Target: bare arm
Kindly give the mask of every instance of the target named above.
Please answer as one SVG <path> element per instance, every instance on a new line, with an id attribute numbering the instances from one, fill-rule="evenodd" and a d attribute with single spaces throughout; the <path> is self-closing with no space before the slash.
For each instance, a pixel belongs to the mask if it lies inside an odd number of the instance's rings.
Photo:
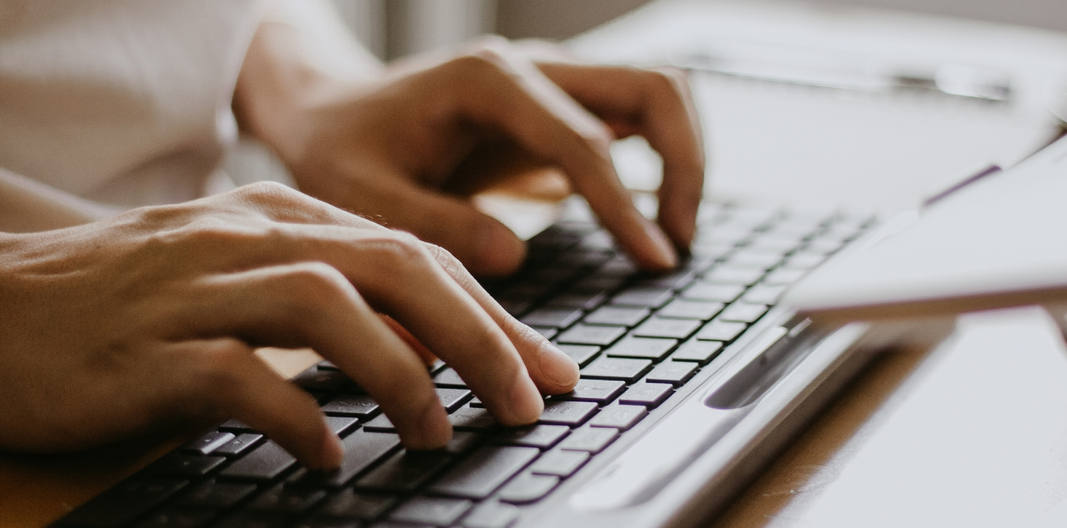
<path id="1" fill-rule="evenodd" d="M 17 233 L 41 231 L 68 227 L 87 223 L 115 213 L 105 207 L 0 168 L 0 232 Z"/>

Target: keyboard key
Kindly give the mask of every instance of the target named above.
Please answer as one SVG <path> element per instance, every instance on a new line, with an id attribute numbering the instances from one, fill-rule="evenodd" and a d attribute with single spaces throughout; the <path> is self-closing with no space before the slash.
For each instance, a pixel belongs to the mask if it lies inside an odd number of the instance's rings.
<path id="1" fill-rule="evenodd" d="M 364 528 L 360 522 L 353 519 L 345 519 L 316 516 L 315 517 L 307 518 L 294 525 L 293 528 Z"/>
<path id="2" fill-rule="evenodd" d="M 229 432 L 237 434 L 237 433 L 250 432 L 256 432 L 255 430 L 243 422 L 235 419 L 229 419 L 218 427 L 219 431 Z"/>
<path id="3" fill-rule="evenodd" d="M 290 514 L 296 514 L 303 513 L 326 497 L 326 492 L 322 490 L 287 487 L 279 484 L 260 495 L 248 506 L 249 510 Z"/>
<path id="4" fill-rule="evenodd" d="M 807 270 L 815 267 L 822 263 L 826 258 L 826 255 L 819 253 L 800 252 L 789 257 L 783 265 L 783 267 L 791 269 L 798 269 Z"/>
<path id="5" fill-rule="evenodd" d="M 683 345 L 670 356 L 673 361 L 695 362 L 700 365 L 705 365 L 718 356 L 722 349 L 723 343 L 716 341 L 704 341 L 694 340 Z"/>
<path id="6" fill-rule="evenodd" d="M 436 391 L 438 396 L 441 401 L 443 407 L 450 413 L 455 411 L 469 399 L 472 393 L 469 389 L 446 388 L 437 388 Z"/>
<path id="7" fill-rule="evenodd" d="M 705 282 L 697 282 L 681 293 L 683 298 L 707 301 L 712 301 L 726 303 L 736 300 L 744 291 L 745 287 L 741 285 L 727 284 L 716 284 Z"/>
<path id="8" fill-rule="evenodd" d="M 708 282 L 741 285 L 749 286 L 758 282 L 765 272 L 762 268 L 749 268 L 735 267 L 724 265 L 720 265 L 705 274 L 702 280 Z"/>
<path id="9" fill-rule="evenodd" d="M 445 453 L 455 455 L 464 454 L 480 443 L 484 435 L 480 433 L 472 431 L 454 431 L 451 439 L 442 450 Z"/>
<path id="10" fill-rule="evenodd" d="M 389 495 L 368 493 L 347 488 L 329 500 L 321 510 L 322 514 L 338 517 L 353 518 L 368 521 L 378 517 L 395 504 L 398 500 L 397 496 Z"/>
<path id="11" fill-rule="evenodd" d="M 228 528 L 282 528 L 288 523 L 288 519 L 275 514 L 260 512 L 239 512 L 223 519 L 219 525 Z"/>
<path id="12" fill-rule="evenodd" d="M 550 299 L 546 304 L 553 307 L 561 307 L 576 308 L 584 310 L 593 310 L 602 304 L 608 297 L 602 292 L 596 292 L 592 293 L 586 292 L 577 292 L 557 295 Z"/>
<path id="13" fill-rule="evenodd" d="M 674 319 L 653 317 L 643 323 L 632 332 L 633 336 L 683 339 L 687 337 L 695 331 L 703 324 L 701 320 L 681 319 Z"/>
<path id="14" fill-rule="evenodd" d="M 246 452 L 265 437 L 260 434 L 245 433 L 237 435 L 234 439 L 215 450 L 212 454 L 217 455 L 232 456 L 236 456 Z"/>
<path id="15" fill-rule="evenodd" d="M 369 418 L 379 411 L 378 405 L 369 395 L 348 394 L 344 394 L 322 406 L 322 411 L 327 414 L 347 416 L 356 416 L 362 418 Z"/>
<path id="16" fill-rule="evenodd" d="M 568 451 L 582 451 L 597 454 L 619 437 L 619 432 L 613 428 L 592 427 L 586 426 L 577 429 L 566 439 L 560 445 L 560 449 Z"/>
<path id="17" fill-rule="evenodd" d="M 672 361 L 662 363 L 656 366 L 643 380 L 647 382 L 664 383 L 668 383 L 678 388 L 693 377 L 698 367 L 696 363 L 690 362 Z"/>
<path id="18" fill-rule="evenodd" d="M 252 480 L 259 480 L 263 481 L 270 480 L 280 475 L 296 463 L 295 458 L 273 441 L 268 440 L 243 457 L 239 459 L 221 472 L 219 476 L 233 479 Z"/>
<path id="19" fill-rule="evenodd" d="M 650 276 L 639 280 L 637 285 L 642 287 L 667 288 L 674 290 L 679 290 L 686 286 L 696 278 L 696 272 L 692 269 L 683 268 L 666 274 L 654 276 Z"/>
<path id="20" fill-rule="evenodd" d="M 743 268 L 750 268 L 762 270 L 766 270 L 772 268 L 780 262 L 782 258 L 781 254 L 773 252 L 766 252 L 752 251 L 747 249 L 738 252 L 732 255 L 725 261 L 725 265 L 732 267 Z"/>
<path id="21" fill-rule="evenodd" d="M 764 279 L 763 284 L 774 285 L 789 285 L 795 282 L 807 274 L 807 270 L 801 269 L 796 269 L 780 268 L 773 271 Z"/>
<path id="22" fill-rule="evenodd" d="M 551 475 L 563 478 L 569 477 L 587 462 L 591 456 L 589 453 L 580 451 L 565 451 L 557 449 L 545 454 L 532 464 L 530 469 L 531 473 L 545 475 Z M 633 408 L 644 410 L 638 407 Z"/>
<path id="23" fill-rule="evenodd" d="M 525 473 L 508 483 L 500 492 L 498 498 L 503 502 L 518 504 L 532 503 L 542 498 L 554 489 L 559 482 L 559 477 Z"/>
<path id="24" fill-rule="evenodd" d="M 473 407 L 470 403 L 461 407 L 456 411 L 449 415 L 449 419 L 454 429 L 465 430 L 484 430 L 496 426 L 497 422 L 488 410 L 483 407 Z"/>
<path id="25" fill-rule="evenodd" d="M 675 299 L 655 313 L 658 317 L 665 317 L 687 319 L 710 320 L 724 308 L 723 302 L 701 301 L 682 299 Z"/>
<path id="26" fill-rule="evenodd" d="M 532 326 L 537 326 L 559 328 L 564 328 L 569 326 L 578 320 L 583 314 L 582 309 L 566 308 L 542 308 L 531 311 L 521 318 L 522 323 Z"/>
<path id="27" fill-rule="evenodd" d="M 246 497 L 257 489 L 256 485 L 251 483 L 219 482 L 211 480 L 202 483 L 183 495 L 177 500 L 177 504 L 188 506 L 206 508 L 228 508 Z"/>
<path id="28" fill-rule="evenodd" d="M 706 324 L 697 334 L 697 339 L 702 340 L 719 341 L 728 342 L 733 340 L 747 328 L 746 324 L 738 322 L 729 322 L 716 319 Z"/>
<path id="29" fill-rule="evenodd" d="M 638 359 L 603 357 L 603 355 L 581 370 L 581 378 L 621 380 L 631 384 L 651 369 L 652 362 L 648 360 Z"/>
<path id="30" fill-rule="evenodd" d="M 291 379 L 292 382 L 306 391 L 311 391 L 334 392 L 351 387 L 352 383 L 347 376 L 338 370 L 326 369 L 304 371 Z"/>
<path id="31" fill-rule="evenodd" d="M 754 322 L 764 315 L 768 310 L 768 306 L 760 304 L 736 303 L 725 309 L 718 318 L 725 321 L 735 321 L 749 323 Z"/>
<path id="32" fill-rule="evenodd" d="M 556 328 L 552 327 L 532 326 L 530 327 L 537 332 L 546 339 L 551 339 L 556 336 L 560 331 Z"/>
<path id="33" fill-rule="evenodd" d="M 575 426 L 585 422 L 590 417 L 597 412 L 598 406 L 593 402 L 549 400 L 545 402 L 545 409 L 538 421 L 539 424 L 545 424 Z"/>
<path id="34" fill-rule="evenodd" d="M 759 284 L 750 289 L 742 296 L 742 300 L 749 303 L 771 305 L 777 303 L 787 287 L 782 285 L 767 285 Z"/>
<path id="35" fill-rule="evenodd" d="M 182 451 L 192 454 L 206 455 L 210 454 L 215 450 L 229 442 L 235 438 L 234 433 L 212 431 L 199 438 L 193 440 L 183 446 Z"/>
<path id="36" fill-rule="evenodd" d="M 601 410 L 590 422 L 590 426 L 595 427 L 609 427 L 625 431 L 631 428 L 648 414 L 647 410 L 644 406 L 626 405 L 621 405 L 616 403 L 608 406 Z"/>
<path id="37" fill-rule="evenodd" d="M 494 502 L 488 502 L 478 506 L 468 515 L 463 519 L 462 526 L 465 528 L 507 528 L 512 525 L 518 516 L 519 510 L 514 506 L 502 503 Z"/>
<path id="38" fill-rule="evenodd" d="M 333 432 L 339 436 L 344 436 L 358 427 L 359 422 L 357 418 L 348 416 L 326 416 L 325 419 L 327 424 Z"/>
<path id="39" fill-rule="evenodd" d="M 390 514 L 389 519 L 401 522 L 430 524 L 438 526 L 450 525 L 456 521 L 472 507 L 471 501 L 467 500 L 436 497 L 428 497 L 418 496 L 410 499 L 402 504 Z"/>
<path id="40" fill-rule="evenodd" d="M 625 385 L 622 381 L 612 380 L 580 379 L 573 390 L 569 393 L 553 396 L 552 399 L 565 400 L 590 401 L 605 404 L 613 400 L 625 390 Z"/>
<path id="41" fill-rule="evenodd" d="M 651 313 L 650 309 L 637 307 L 628 307 L 607 305 L 599 308 L 585 317 L 582 322 L 589 324 L 620 325 L 630 327 L 635 325 L 646 318 Z"/>
<path id="42" fill-rule="evenodd" d="M 159 476 L 167 476 L 193 478 L 205 475 L 226 461 L 226 457 L 218 456 L 189 455 L 178 452 L 173 452 L 164 456 L 152 464 L 147 470 L 151 474 Z"/>
<path id="43" fill-rule="evenodd" d="M 673 295 L 673 291 L 668 288 L 634 287 L 624 290 L 612 297 L 611 304 L 652 308 L 656 308 L 661 306 L 667 302 Z"/>
<path id="44" fill-rule="evenodd" d="M 624 394 L 618 400 L 620 404 L 629 405 L 642 405 L 649 408 L 654 408 L 663 402 L 674 391 L 671 385 L 663 383 L 648 383 L 642 382 L 630 386 Z"/>
<path id="45" fill-rule="evenodd" d="M 140 477 L 136 476 L 122 482 L 78 508 L 62 521 L 66 524 L 99 528 L 107 528 L 125 525 L 175 494 L 188 484 L 187 480 Z"/>
<path id="46" fill-rule="evenodd" d="M 348 481 L 392 451 L 400 445 L 399 437 L 395 434 L 366 432 L 361 429 L 341 440 L 346 452 L 345 457 L 340 468 L 328 472 L 316 471 L 308 471 L 293 483 L 303 486 L 338 488 L 344 486 Z"/>
<path id="47" fill-rule="evenodd" d="M 417 452 L 402 450 L 356 481 L 355 487 L 383 491 L 411 492 L 440 472 L 450 462 L 451 458 L 439 452 Z"/>
<path id="48" fill-rule="evenodd" d="M 495 439 L 496 444 L 535 447 L 544 450 L 553 446 L 570 433 L 570 429 L 566 426 L 550 425 L 537 425 L 532 427 L 512 428 L 501 432 Z"/>
<path id="49" fill-rule="evenodd" d="M 609 358 L 616 357 L 648 359 L 657 361 L 665 357 L 676 346 L 677 341 L 673 339 L 664 339 L 641 337 L 629 337 L 622 340 L 618 343 L 605 351 L 605 353 Z M 694 321 L 699 325 L 700 321 Z"/>
<path id="50" fill-rule="evenodd" d="M 384 432 L 395 433 L 396 429 L 394 425 L 388 417 L 384 414 L 380 414 L 363 425 L 364 430 L 370 432 Z"/>
<path id="51" fill-rule="evenodd" d="M 561 334 L 557 339 L 558 342 L 564 344 L 577 344 L 607 346 L 614 342 L 626 332 L 626 327 L 618 326 L 598 326 L 578 324 Z"/>
<path id="52" fill-rule="evenodd" d="M 612 276 L 597 276 L 593 275 L 580 280 L 571 285 L 571 289 L 577 292 L 594 293 L 603 293 L 615 290 L 626 280 L 622 277 Z"/>
<path id="53" fill-rule="evenodd" d="M 216 516 L 216 511 L 195 510 L 171 507 L 167 507 L 162 511 L 153 513 L 136 525 L 136 528 L 197 528 L 205 526 Z"/>
<path id="54" fill-rule="evenodd" d="M 447 367 L 434 376 L 434 382 L 437 387 L 458 388 L 467 388 L 466 382 L 462 379 L 456 371 L 450 367 Z"/>
<path id="55" fill-rule="evenodd" d="M 505 446 L 486 446 L 477 450 L 469 457 L 463 460 L 430 486 L 429 491 L 436 494 L 462 498 L 483 499 L 487 497 L 540 454 L 537 448 Z"/>
<path id="56" fill-rule="evenodd" d="M 572 345 L 558 344 L 557 347 L 582 367 L 589 363 L 601 351 L 600 347 L 585 345 Z"/>

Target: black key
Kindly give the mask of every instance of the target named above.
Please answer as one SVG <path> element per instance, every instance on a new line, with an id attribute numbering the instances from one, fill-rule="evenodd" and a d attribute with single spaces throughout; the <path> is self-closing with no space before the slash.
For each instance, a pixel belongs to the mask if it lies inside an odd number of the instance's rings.
<path id="1" fill-rule="evenodd" d="M 439 387 L 458 388 L 467 388 L 466 382 L 462 379 L 456 371 L 450 367 L 447 367 L 434 376 L 434 384 Z"/>
<path id="2" fill-rule="evenodd" d="M 327 501 L 320 513 L 331 516 L 353 518 L 368 521 L 372 520 L 380 516 L 398 501 L 397 496 L 359 492 L 355 491 L 351 488 L 347 488 Z"/>
<path id="3" fill-rule="evenodd" d="M 605 404 L 615 399 L 625 389 L 625 385 L 622 381 L 612 380 L 580 379 L 573 390 L 569 393 L 553 396 L 552 399 L 565 400 L 592 401 L 601 404 Z"/>
<path id="4" fill-rule="evenodd" d="M 576 308 L 586 310 L 593 310 L 602 304 L 608 298 L 603 292 L 578 292 L 558 295 L 555 296 L 547 302 L 547 306 L 559 307 Z"/>
<path id="5" fill-rule="evenodd" d="M 449 415 L 449 419 L 454 429 L 463 430 L 483 430 L 493 427 L 498 424 L 495 419 L 488 410 L 482 407 L 473 407 L 469 404 L 461 407 L 456 411 Z"/>
<path id="6" fill-rule="evenodd" d="M 522 322 L 528 325 L 558 328 L 564 328 L 571 325 L 581 317 L 583 313 L 582 309 L 566 308 L 540 308 L 532 311 L 521 318 Z"/>
<path id="7" fill-rule="evenodd" d="M 719 283 L 748 286 L 758 282 L 765 272 L 762 268 L 746 268 L 721 265 L 704 274 L 703 281 L 714 283 Z"/>
<path id="8" fill-rule="evenodd" d="M 338 371 L 341 369 L 332 362 L 327 360 L 323 360 L 316 364 L 316 368 L 319 370 L 329 370 Z"/>
<path id="9" fill-rule="evenodd" d="M 700 340 L 719 341 L 728 342 L 733 340 L 747 328 L 746 324 L 738 322 L 730 322 L 717 319 L 708 323 L 697 333 L 696 337 Z"/>
<path id="10" fill-rule="evenodd" d="M 356 487 L 383 491 L 391 491 L 408 492 L 413 491 L 438 473 L 447 465 L 451 458 L 438 452 L 418 452 L 402 450 L 356 481 Z"/>
<path id="11" fill-rule="evenodd" d="M 382 413 L 364 424 L 364 430 L 371 432 L 384 432 L 395 433 L 396 429 L 389 418 Z"/>
<path id="12" fill-rule="evenodd" d="M 693 269 L 686 269 L 684 268 L 667 274 L 649 277 L 642 279 L 638 282 L 638 286 L 661 288 L 667 288 L 675 290 L 683 288 L 695 279 L 695 273 Z"/>
<path id="13" fill-rule="evenodd" d="M 218 430 L 226 432 L 236 433 L 255 432 L 255 430 L 243 422 L 235 419 L 229 419 L 218 427 Z"/>
<path id="14" fill-rule="evenodd" d="M 545 402 L 545 408 L 538 421 L 539 424 L 546 424 L 576 426 L 584 422 L 596 412 L 598 408 L 597 404 L 591 402 L 550 400 Z"/>
<path id="15" fill-rule="evenodd" d="M 581 377 L 595 379 L 609 379 L 620 380 L 631 383 L 637 380 L 651 369 L 652 362 L 648 360 L 623 358 L 614 358 L 602 356 L 592 362 L 581 370 Z"/>
<path id="16" fill-rule="evenodd" d="M 221 477 L 246 480 L 270 480 L 280 475 L 296 463 L 295 458 L 273 441 L 268 440 L 243 457 L 236 461 L 220 473 Z"/>
<path id="17" fill-rule="evenodd" d="M 549 448 L 557 443 L 571 431 L 567 426 L 548 425 L 536 425 L 532 427 L 511 428 L 501 432 L 495 439 L 496 444 L 535 447 L 544 450 Z"/>
<path id="18" fill-rule="evenodd" d="M 540 334 L 546 339 L 551 339 L 559 333 L 559 329 L 552 327 L 531 326 L 531 328 Z"/>
<path id="19" fill-rule="evenodd" d="M 257 444 L 264 436 L 260 434 L 245 433 L 237 435 L 234 439 L 215 450 L 212 454 L 230 456 L 235 456 L 243 454 Z"/>
<path id="20" fill-rule="evenodd" d="M 346 416 L 326 416 L 325 419 L 327 424 L 332 431 L 339 436 L 343 436 L 358 428 L 359 421 L 356 417 Z"/>
<path id="21" fill-rule="evenodd" d="M 558 449 L 547 453 L 541 457 L 531 465 L 530 469 L 531 473 L 545 475 L 551 475 L 563 478 L 569 477 L 588 461 L 591 455 L 587 452 L 575 451 L 564 451 Z"/>
<path id="22" fill-rule="evenodd" d="M 467 452 L 477 445 L 481 440 L 483 435 L 479 433 L 471 431 L 454 431 L 451 439 L 442 450 L 449 454 L 463 454 Z"/>
<path id="23" fill-rule="evenodd" d="M 570 345 L 560 344 L 556 346 L 563 352 L 573 359 L 580 367 L 584 366 L 590 362 L 600 351 L 600 347 L 587 345 Z"/>
<path id="24" fill-rule="evenodd" d="M 644 381 L 649 382 L 668 383 L 676 387 L 679 387 L 689 380 L 695 373 L 698 367 L 697 363 L 691 362 L 672 361 L 662 363 L 654 368 L 645 378 Z"/>
<path id="25" fill-rule="evenodd" d="M 651 313 L 649 309 L 637 307 L 628 307 L 607 305 L 599 308 L 585 317 L 583 323 L 594 324 L 619 325 L 630 327 L 637 324 L 644 319 Z"/>
<path id="26" fill-rule="evenodd" d="M 436 391 L 438 396 L 441 401 L 443 407 L 450 413 L 455 411 L 467 401 L 471 395 L 471 391 L 467 389 L 447 388 L 437 388 Z"/>
<path id="27" fill-rule="evenodd" d="M 216 516 L 216 511 L 193 510 L 169 507 L 162 511 L 154 513 L 136 525 L 136 528 L 199 528 L 204 526 Z"/>
<path id="28" fill-rule="evenodd" d="M 498 299 L 498 302 L 504 310 L 514 317 L 519 317 L 529 309 L 533 304 L 531 301 L 522 299 Z"/>
<path id="29" fill-rule="evenodd" d="M 560 444 L 560 449 L 567 451 L 582 451 L 597 454 L 619 437 L 619 431 L 613 428 L 593 427 L 585 426 L 575 430 L 571 435 Z"/>
<path id="30" fill-rule="evenodd" d="M 741 285 L 731 284 L 717 284 L 706 282 L 697 282 L 681 293 L 682 298 L 728 303 L 735 300 L 744 292 L 745 287 Z"/>
<path id="31" fill-rule="evenodd" d="M 299 485 L 338 488 L 343 486 L 351 479 L 400 445 L 399 437 L 395 434 L 385 433 L 374 433 L 360 430 L 341 440 L 346 452 L 344 460 L 340 468 L 328 472 L 316 471 L 309 471 L 294 482 Z"/>
<path id="32" fill-rule="evenodd" d="M 611 301 L 612 304 L 644 307 L 651 308 L 658 308 L 667 302 L 673 295 L 673 291 L 668 288 L 634 287 L 624 290 L 613 297 Z"/>
<path id="33" fill-rule="evenodd" d="M 325 498 L 326 492 L 322 490 L 287 487 L 280 484 L 263 493 L 247 507 L 252 510 L 290 514 L 297 514 L 302 513 Z"/>
<path id="34" fill-rule="evenodd" d="M 718 318 L 725 321 L 733 321 L 751 323 L 757 320 L 767 312 L 768 306 L 760 304 L 751 304 L 738 302 L 726 308 Z"/>
<path id="35" fill-rule="evenodd" d="M 224 519 L 219 525 L 228 528 L 281 528 L 288 523 L 288 519 L 274 514 L 259 512 L 240 512 Z"/>
<path id="36" fill-rule="evenodd" d="M 438 526 L 450 525 L 456 521 L 472 507 L 471 501 L 467 500 L 436 497 L 428 497 L 418 496 L 410 499 L 402 504 L 389 515 L 390 519 L 401 522 L 430 524 Z"/>
<path id="37" fill-rule="evenodd" d="M 327 370 L 309 370 L 301 373 L 294 377 L 291 381 L 306 391 L 336 392 L 342 389 L 349 388 L 352 384 L 350 380 L 342 372 L 335 370 Z"/>
<path id="38" fill-rule="evenodd" d="M 700 365 L 705 365 L 718 356 L 722 349 L 723 343 L 716 341 L 704 341 L 694 340 L 683 345 L 670 356 L 673 361 L 678 361 L 695 362 Z"/>
<path id="39" fill-rule="evenodd" d="M 124 481 L 76 509 L 62 521 L 67 524 L 97 528 L 107 528 L 125 525 L 175 494 L 188 484 L 187 480 L 141 477 L 137 476 Z"/>
<path id="40" fill-rule="evenodd" d="M 724 304 L 720 302 L 691 300 L 685 299 L 675 299 L 656 312 L 656 316 L 687 319 L 710 320 L 723 309 Z"/>
<path id="41" fill-rule="evenodd" d="M 624 394 L 618 400 L 620 404 L 629 405 L 642 405 L 649 408 L 654 408 L 660 404 L 673 392 L 673 388 L 670 384 L 660 383 L 648 383 L 642 382 L 630 386 Z"/>
<path id="42" fill-rule="evenodd" d="M 497 499 L 503 502 L 518 504 L 525 504 L 534 502 L 542 498 L 554 489 L 559 482 L 559 477 L 526 473 L 514 479 L 501 489 Z"/>
<path id="43" fill-rule="evenodd" d="M 187 455 L 176 452 L 168 454 L 151 464 L 147 471 L 152 474 L 159 476 L 167 476 L 193 478 L 205 475 L 226 461 L 226 457 L 216 456 Z"/>
<path id="44" fill-rule="evenodd" d="M 479 449 L 450 470 L 429 488 L 432 493 L 463 498 L 482 499 L 487 497 L 540 454 L 537 448 L 502 446 L 487 446 Z"/>
<path id="45" fill-rule="evenodd" d="M 208 433 L 201 437 L 193 440 L 183 446 L 182 451 L 193 454 L 207 455 L 235 438 L 234 434 L 226 432 L 217 432 L 213 431 Z"/>
<path id="46" fill-rule="evenodd" d="M 625 277 L 609 276 L 589 276 L 574 283 L 571 288 L 575 291 L 579 292 L 594 293 L 602 293 L 615 290 L 625 281 Z"/>
<path id="47" fill-rule="evenodd" d="M 462 526 L 465 528 L 507 528 L 512 525 L 517 518 L 519 513 L 519 509 L 512 505 L 495 502 L 488 502 L 479 505 L 468 515 L 463 519 Z"/>
<path id="48" fill-rule="evenodd" d="M 344 519 L 325 517 L 312 517 L 299 522 L 292 528 L 363 528 L 363 524 L 357 520 L 351 519 Z"/>
<path id="49" fill-rule="evenodd" d="M 648 359 L 657 361 L 665 357 L 676 346 L 677 341 L 673 339 L 664 339 L 641 337 L 627 337 L 604 352 L 609 358 L 618 357 Z M 700 324 L 698 320 L 696 324 Z"/>
<path id="50" fill-rule="evenodd" d="M 379 411 L 378 405 L 369 395 L 349 394 L 345 394 L 336 398 L 323 406 L 322 407 L 323 412 L 329 414 L 348 416 L 356 416 L 362 418 L 369 418 Z"/>
<path id="51" fill-rule="evenodd" d="M 626 327 L 620 326 L 598 326 L 578 324 L 564 332 L 556 339 L 559 343 L 568 344 L 577 344 L 607 346 L 614 342 L 626 332 Z"/>
<path id="52" fill-rule="evenodd" d="M 632 332 L 632 335 L 643 337 L 653 337 L 683 339 L 687 337 L 699 328 L 703 323 L 702 321 L 690 319 L 674 319 L 653 317 L 643 323 Z"/>
<path id="53" fill-rule="evenodd" d="M 246 497 L 257 489 L 256 485 L 251 483 L 219 482 L 212 480 L 208 480 L 190 490 L 179 498 L 176 503 L 181 505 L 204 508 L 228 508 Z"/>
<path id="54" fill-rule="evenodd" d="M 647 410 L 644 406 L 622 405 L 616 403 L 608 406 L 601 410 L 590 422 L 590 426 L 595 427 L 610 427 L 625 431 L 631 428 L 648 414 Z"/>
<path id="55" fill-rule="evenodd" d="M 607 276 L 627 277 L 639 272 L 634 263 L 624 256 L 617 256 L 604 264 L 596 270 L 596 275 Z M 609 239 L 610 235 L 604 233 L 605 237 Z"/>

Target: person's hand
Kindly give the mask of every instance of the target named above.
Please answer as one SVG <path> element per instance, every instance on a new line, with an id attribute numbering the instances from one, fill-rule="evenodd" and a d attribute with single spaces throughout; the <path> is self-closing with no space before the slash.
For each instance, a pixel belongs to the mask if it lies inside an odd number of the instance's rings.
<path id="1" fill-rule="evenodd" d="M 266 433 L 311 468 L 326 468 L 339 465 L 343 453 L 312 397 L 280 378 L 252 353 L 255 346 L 310 347 L 333 362 L 374 397 L 410 448 L 433 448 L 446 444 L 452 431 L 423 361 L 380 316 L 387 315 L 457 371 L 502 424 L 533 423 L 544 409 L 540 393 L 568 392 L 578 380 L 577 365 L 534 331 L 513 319 L 480 288 L 458 261 L 442 249 L 335 208 L 280 185 L 256 184 L 219 196 L 179 205 L 138 209 L 104 221 L 66 229 L 22 235 L 0 234 L 0 397 L 0 448 L 44 452 L 90 447 L 176 420 L 237 418 Z"/>
<path id="2" fill-rule="evenodd" d="M 524 244 L 504 225 L 473 208 L 469 195 L 534 166 L 561 168 L 573 189 L 585 197 L 598 217 L 640 266 L 656 271 L 676 265 L 676 249 L 687 249 L 694 235 L 696 214 L 703 188 L 704 162 L 699 126 L 684 75 L 677 70 L 587 65 L 548 59 L 542 52 L 537 59 L 500 39 L 491 39 L 453 58 L 425 57 L 391 67 L 379 81 L 367 83 L 309 82 L 287 91 L 265 85 L 275 82 L 278 57 L 262 50 L 271 32 L 260 30 L 249 54 L 237 87 L 243 124 L 273 147 L 292 170 L 301 190 L 328 202 L 414 234 L 451 251 L 476 274 L 504 274 L 514 270 L 524 258 Z M 640 133 L 664 158 L 658 225 L 640 215 L 617 176 L 608 151 L 612 139 Z M 257 90 L 275 93 L 273 97 L 257 97 Z"/>

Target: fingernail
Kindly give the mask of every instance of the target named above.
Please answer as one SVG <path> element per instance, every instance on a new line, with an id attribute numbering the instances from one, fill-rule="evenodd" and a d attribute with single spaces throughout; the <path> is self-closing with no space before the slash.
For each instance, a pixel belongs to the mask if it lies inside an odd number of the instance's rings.
<path id="1" fill-rule="evenodd" d="M 526 251 L 525 244 L 506 227 L 494 222 L 487 221 L 483 223 L 478 236 L 477 256 L 478 272 L 489 274 L 507 274 L 518 268 L 525 259 Z"/>
<path id="2" fill-rule="evenodd" d="M 321 450 L 321 457 L 322 469 L 334 469 L 340 466 L 344 460 L 345 452 L 340 440 L 334 432 L 326 425 L 326 431 L 323 438 L 323 444 Z"/>
<path id="3" fill-rule="evenodd" d="M 527 424 L 532 423 L 539 418 L 544 409 L 544 402 L 540 394 L 532 382 L 528 378 L 515 383 L 513 386 L 510 399 L 511 405 L 511 413 L 514 418 L 514 425 Z"/>
<path id="4" fill-rule="evenodd" d="M 678 262 L 678 255 L 673 245 L 666 236 L 659 226 L 651 222 L 644 223 L 644 229 L 647 236 L 653 243 L 656 253 L 653 257 L 656 265 L 664 269 L 668 269 L 676 267 Z"/>
<path id="5" fill-rule="evenodd" d="M 570 390 L 576 384 L 579 377 L 579 370 L 576 362 L 546 340 L 542 344 L 540 348 L 540 355 L 539 366 L 542 372 L 545 376 L 565 390 Z"/>

